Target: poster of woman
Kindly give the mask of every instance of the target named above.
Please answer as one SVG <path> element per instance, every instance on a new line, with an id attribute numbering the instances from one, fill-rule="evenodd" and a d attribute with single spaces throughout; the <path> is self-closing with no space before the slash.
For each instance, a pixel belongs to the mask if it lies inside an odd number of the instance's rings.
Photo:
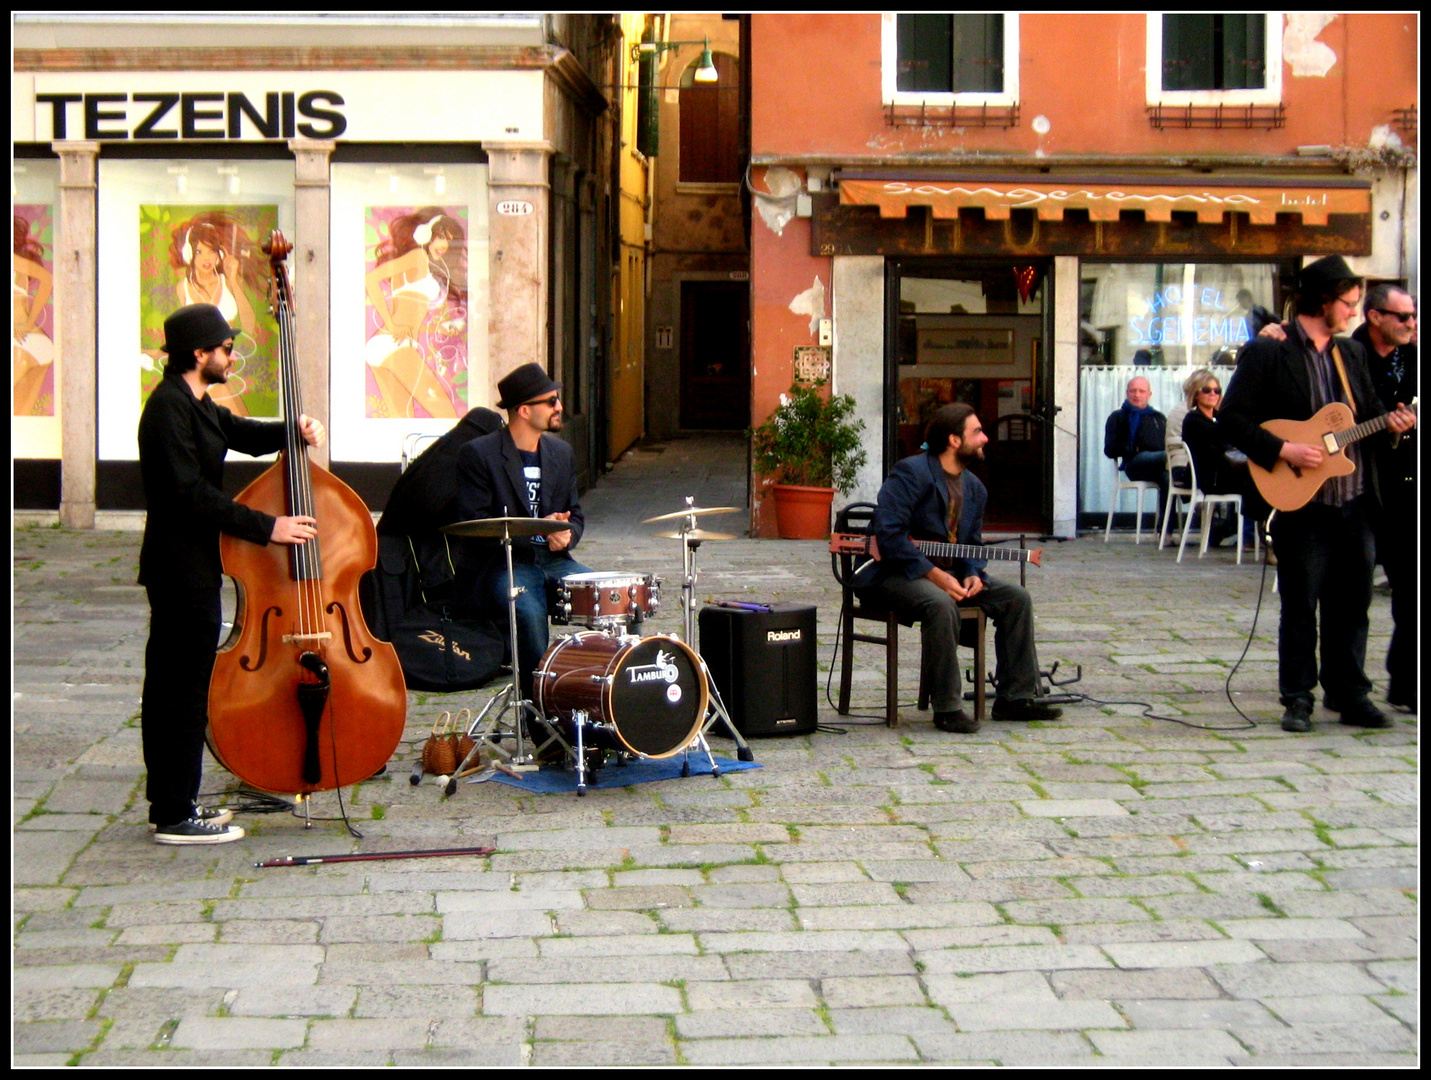
<path id="1" fill-rule="evenodd" d="M 53 282 L 53 265 L 48 253 L 53 251 L 53 221 L 50 206 L 18 203 L 14 208 L 14 239 L 12 271 L 12 344 L 13 386 L 12 416 L 54 416 L 55 400 Z"/>
<path id="2" fill-rule="evenodd" d="M 140 205 L 141 400 L 146 398 L 160 378 L 166 358 L 159 348 L 163 341 L 163 320 L 181 307 L 197 303 L 214 304 L 241 333 L 234 338 L 234 367 L 227 383 L 211 387 L 210 398 L 241 416 L 277 416 L 278 410 L 276 346 L 277 328 L 266 301 L 270 269 L 258 244 L 277 226 L 278 208 L 272 205 L 218 207 Z"/>
<path id="3" fill-rule="evenodd" d="M 366 318 L 364 358 L 366 371 L 365 412 L 366 418 L 455 418 L 466 413 L 468 380 L 466 245 L 466 207 L 367 207 L 365 211 L 365 249 L 374 253 L 365 268 Z"/>

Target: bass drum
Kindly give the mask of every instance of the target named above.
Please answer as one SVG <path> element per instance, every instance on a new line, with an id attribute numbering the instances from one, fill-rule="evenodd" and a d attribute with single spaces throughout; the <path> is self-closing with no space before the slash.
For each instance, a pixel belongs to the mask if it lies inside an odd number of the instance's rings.
<path id="1" fill-rule="evenodd" d="M 699 734 L 709 703 L 709 685 L 697 654 L 684 643 L 670 636 L 616 637 L 596 630 L 561 638 L 548 648 L 535 671 L 533 696 L 537 710 L 571 743 L 576 743 L 574 711 L 587 714 L 581 740 L 585 746 L 655 758 L 671 757 L 686 748 Z"/>

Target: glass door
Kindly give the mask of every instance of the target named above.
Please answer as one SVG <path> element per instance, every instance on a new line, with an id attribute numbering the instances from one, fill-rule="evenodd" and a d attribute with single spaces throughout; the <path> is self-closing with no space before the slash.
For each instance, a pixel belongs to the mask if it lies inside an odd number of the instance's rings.
<path id="1" fill-rule="evenodd" d="M 899 459 L 918 452 L 929 416 L 943 404 L 960 401 L 973 405 L 989 438 L 984 461 L 972 468 L 989 490 L 984 531 L 1044 533 L 1051 527 L 1051 350 L 1044 344 L 1050 340 L 1049 262 L 904 259 L 891 260 L 888 267 L 886 469 Z"/>

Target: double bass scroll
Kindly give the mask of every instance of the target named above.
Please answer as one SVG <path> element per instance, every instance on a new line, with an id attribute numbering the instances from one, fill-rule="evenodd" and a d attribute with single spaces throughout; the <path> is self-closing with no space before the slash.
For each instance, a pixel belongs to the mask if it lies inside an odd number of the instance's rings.
<path id="1" fill-rule="evenodd" d="M 256 544 L 223 534 L 220 544 L 224 570 L 239 590 L 234 633 L 217 656 L 209 690 L 209 744 L 217 759 L 240 779 L 257 789 L 284 794 L 303 794 L 342 787 L 365 780 L 383 768 L 401 740 L 406 718 L 406 688 L 394 646 L 375 637 L 365 623 L 359 600 L 359 581 L 377 562 L 377 538 L 370 511 L 354 491 L 322 467 L 312 463 L 298 422 L 301 414 L 292 294 L 283 263 L 291 247 L 276 231 L 263 248 L 270 255 L 280 350 L 280 394 L 285 422 L 285 446 L 276 463 L 243 490 L 236 501 L 274 516 L 308 516 L 316 519 L 317 536 L 300 545 Z"/>

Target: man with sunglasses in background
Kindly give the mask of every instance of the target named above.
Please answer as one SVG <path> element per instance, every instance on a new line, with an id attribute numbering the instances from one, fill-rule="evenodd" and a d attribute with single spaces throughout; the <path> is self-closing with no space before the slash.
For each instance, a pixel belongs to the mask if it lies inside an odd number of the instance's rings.
<path id="1" fill-rule="evenodd" d="M 1386 728 L 1393 722 L 1368 699 L 1372 686 L 1364 671 L 1374 560 L 1373 526 L 1383 497 L 1371 443 L 1351 443 L 1342 450 L 1357 467 L 1351 474 L 1329 478 L 1305 507 L 1274 516 L 1271 533 L 1279 564 L 1280 625 L 1278 679 L 1283 731 L 1310 732 L 1315 688 L 1320 680 L 1324 703 L 1346 726 Z M 1392 436 L 1412 429 L 1416 418 L 1404 408 L 1388 410 L 1377 395 L 1363 347 L 1343 334 L 1361 299 L 1362 281 L 1339 256 L 1327 256 L 1301 268 L 1295 317 L 1284 326 L 1280 341 L 1264 332 L 1244 346 L 1217 417 L 1230 442 L 1260 466 L 1270 470 L 1283 460 L 1294 469 L 1316 469 L 1324 462 L 1325 446 L 1283 440 L 1260 426 L 1270 419 L 1307 420 L 1332 401 L 1348 403 L 1360 423 L 1385 414 Z"/>
<path id="2" fill-rule="evenodd" d="M 1382 512 L 1376 522 L 1376 551 L 1392 589 L 1391 606 L 1394 627 L 1386 664 L 1389 680 L 1386 700 L 1394 706 L 1414 713 L 1417 708 L 1417 524 L 1415 482 L 1416 446 L 1413 432 L 1378 448 L 1378 466 L 1382 491 Z M 1393 283 L 1380 283 L 1368 289 L 1364 309 L 1365 322 L 1350 335 L 1366 349 L 1372 380 L 1381 401 L 1388 411 L 1411 403 L 1417 396 L 1417 305 L 1406 291 Z"/>
<path id="3" fill-rule="evenodd" d="M 468 442 L 457 455 L 458 520 L 504 517 L 548 518 L 568 524 L 570 528 L 544 535 L 512 538 L 513 583 L 522 590 L 516 598 L 517 640 L 523 696 L 530 699 L 532 675 L 548 644 L 548 585 L 572 574 L 591 572 L 571 555 L 584 529 L 570 445 L 554 435 L 562 430 L 561 384 L 551 380 L 540 365 L 528 362 L 498 381 L 499 407 L 508 413 L 508 426 Z M 507 617 L 508 585 L 505 554 L 499 540 L 464 541 L 458 571 L 458 587 L 476 610 L 505 622 Z"/>

